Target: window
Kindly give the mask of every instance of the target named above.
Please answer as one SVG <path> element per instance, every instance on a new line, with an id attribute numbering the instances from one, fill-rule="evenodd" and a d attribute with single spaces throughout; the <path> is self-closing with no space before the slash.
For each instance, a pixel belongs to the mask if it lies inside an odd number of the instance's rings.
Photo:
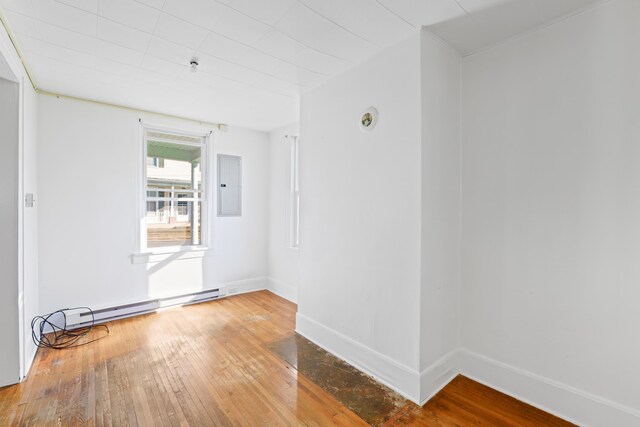
<path id="1" fill-rule="evenodd" d="M 205 191 L 205 171 L 207 170 L 206 143 L 209 136 L 162 130 L 144 127 L 143 147 L 144 153 L 143 199 L 144 212 L 142 220 L 141 247 L 142 252 L 159 248 L 181 248 L 203 245 L 204 232 L 207 228 L 207 199 Z"/>
<path id="2" fill-rule="evenodd" d="M 299 210 L 300 206 L 299 195 L 299 136 L 291 136 L 291 161 L 290 184 L 290 246 L 296 249 L 299 245 Z"/>

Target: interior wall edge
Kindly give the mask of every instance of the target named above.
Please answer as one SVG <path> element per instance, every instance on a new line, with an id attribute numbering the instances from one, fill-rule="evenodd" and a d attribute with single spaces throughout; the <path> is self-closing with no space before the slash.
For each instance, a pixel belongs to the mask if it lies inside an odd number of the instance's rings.
<path id="1" fill-rule="evenodd" d="M 420 406 L 424 405 L 457 376 L 460 372 L 460 355 L 459 348 L 451 351 L 430 366 L 422 370 L 420 374 Z"/>
<path id="2" fill-rule="evenodd" d="M 369 375 L 416 404 L 420 404 L 420 373 L 383 354 L 317 322 L 299 312 L 296 315 L 296 332 L 303 336 L 330 353 Z"/>
<path id="3" fill-rule="evenodd" d="M 297 305 L 297 289 L 295 286 L 273 278 L 268 276 L 267 281 L 267 290 Z"/>

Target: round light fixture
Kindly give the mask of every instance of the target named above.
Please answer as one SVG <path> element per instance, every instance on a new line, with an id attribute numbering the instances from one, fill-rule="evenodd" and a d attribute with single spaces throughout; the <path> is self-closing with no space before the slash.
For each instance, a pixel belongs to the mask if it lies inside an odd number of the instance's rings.
<path id="1" fill-rule="evenodd" d="M 189 64 L 190 71 L 193 73 L 195 73 L 198 71 L 198 67 L 199 63 L 194 59 L 192 59 Z"/>
<path id="2" fill-rule="evenodd" d="M 359 123 L 361 130 L 366 131 L 370 131 L 376 126 L 378 119 L 378 112 L 374 107 L 370 107 L 363 112 L 361 117 Z"/>

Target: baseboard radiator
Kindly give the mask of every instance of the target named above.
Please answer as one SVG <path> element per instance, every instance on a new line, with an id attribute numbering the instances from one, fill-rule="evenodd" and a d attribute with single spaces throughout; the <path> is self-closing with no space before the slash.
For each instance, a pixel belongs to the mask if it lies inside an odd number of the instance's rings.
<path id="1" fill-rule="evenodd" d="M 94 310 L 95 323 L 103 323 L 111 321 L 154 312 L 160 309 L 175 306 L 186 305 L 209 301 L 225 297 L 227 293 L 225 288 L 218 288 L 177 296 L 149 300 L 128 304 Z M 66 312 L 66 322 L 69 329 L 82 327 L 91 324 L 91 314 L 85 310 L 77 310 Z"/>

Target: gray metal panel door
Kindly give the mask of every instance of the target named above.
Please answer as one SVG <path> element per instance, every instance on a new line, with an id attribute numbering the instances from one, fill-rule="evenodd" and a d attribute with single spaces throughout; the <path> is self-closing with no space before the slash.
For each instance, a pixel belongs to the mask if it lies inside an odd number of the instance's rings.
<path id="1" fill-rule="evenodd" d="M 237 156 L 226 155 L 218 154 L 218 216 L 241 216 L 242 195 L 241 188 L 241 157 Z"/>

